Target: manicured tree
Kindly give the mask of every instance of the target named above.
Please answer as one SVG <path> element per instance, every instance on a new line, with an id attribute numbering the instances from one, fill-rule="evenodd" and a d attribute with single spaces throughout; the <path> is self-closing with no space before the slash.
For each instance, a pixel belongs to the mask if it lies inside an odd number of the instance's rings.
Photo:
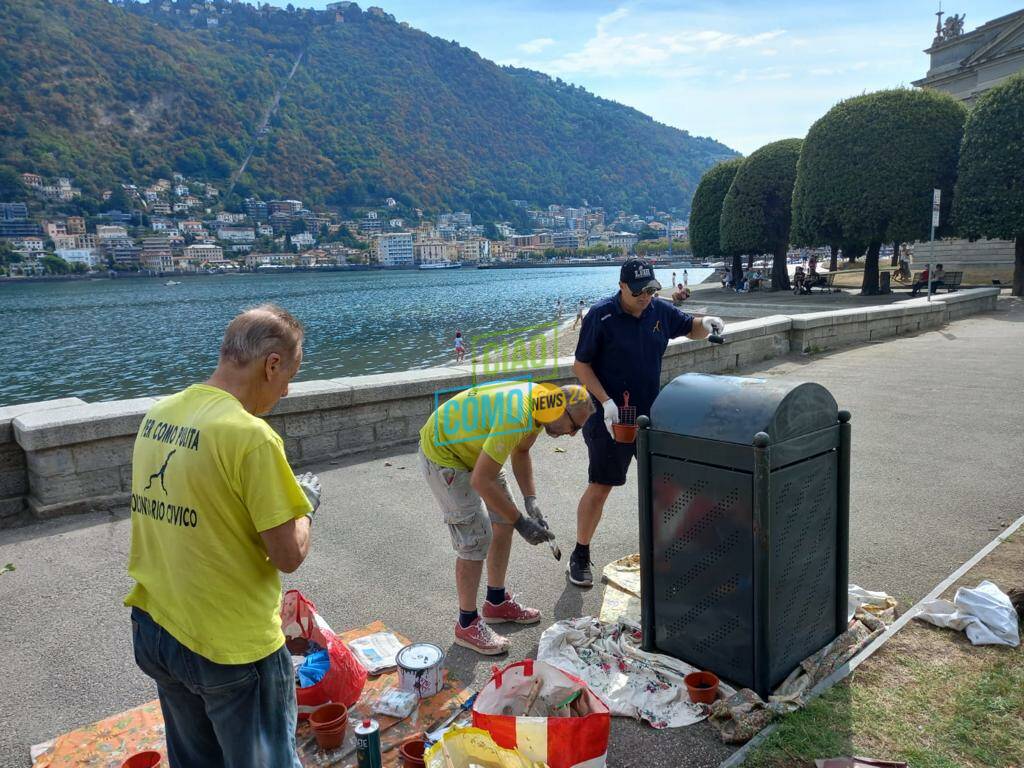
<path id="1" fill-rule="evenodd" d="M 772 290 L 790 289 L 786 256 L 790 241 L 791 211 L 796 170 L 802 141 L 798 139 L 788 139 L 767 144 L 753 153 L 743 162 L 723 202 L 720 226 L 720 241 L 723 249 L 734 252 L 773 253 Z"/>
<path id="2" fill-rule="evenodd" d="M 812 125 L 804 142 L 796 185 L 801 200 L 813 201 L 815 220 L 830 222 L 842 231 L 842 241 L 867 243 L 862 294 L 878 294 L 878 255 L 882 242 L 908 242 L 928 239 L 933 187 L 943 190 L 943 208 L 948 213 L 967 108 L 949 96 L 932 90 L 892 89 L 843 100 Z"/>
<path id="3" fill-rule="evenodd" d="M 1015 240 L 1015 264 L 1012 287 L 1013 296 L 1024 296 L 1024 75 L 1017 75 L 979 97 L 967 120 L 960 157 L 953 212 L 954 220 L 958 233 L 973 240 L 982 237 Z"/>
<path id="4" fill-rule="evenodd" d="M 721 249 L 719 235 L 722 203 L 744 158 L 734 158 L 717 164 L 706 172 L 699 183 L 693 197 L 689 222 L 689 235 L 694 258 L 709 259 L 724 255 L 733 255 L 733 275 L 742 269 L 739 263 L 739 254 L 727 254 Z"/>

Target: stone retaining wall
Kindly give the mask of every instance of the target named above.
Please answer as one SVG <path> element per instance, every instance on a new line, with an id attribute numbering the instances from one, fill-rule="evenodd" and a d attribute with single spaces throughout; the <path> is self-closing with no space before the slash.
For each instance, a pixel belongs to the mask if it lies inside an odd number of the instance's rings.
<path id="1" fill-rule="evenodd" d="M 130 491 L 132 444 L 143 415 L 156 401 L 156 397 L 88 404 L 76 398 L 0 408 L 0 527 L 21 522 L 125 505 Z M 348 454 L 412 443 L 436 404 L 474 382 L 467 369 L 440 367 L 413 371 L 295 383 L 267 420 L 283 438 L 289 458 L 294 465 L 306 465 Z M 725 345 L 682 339 L 671 341 L 664 358 L 662 384 L 687 371 L 724 372 L 796 351 L 813 352 L 935 328 L 965 315 L 995 309 L 997 289 L 977 289 L 886 306 L 789 316 L 780 315 L 730 324 Z M 571 357 L 563 357 L 552 367 L 528 371 L 535 378 L 563 383 L 574 381 Z"/>

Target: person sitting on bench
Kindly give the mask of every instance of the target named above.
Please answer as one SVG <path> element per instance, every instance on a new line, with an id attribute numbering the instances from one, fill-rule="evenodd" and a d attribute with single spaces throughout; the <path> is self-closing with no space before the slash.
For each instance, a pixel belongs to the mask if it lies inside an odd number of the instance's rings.
<path id="1" fill-rule="evenodd" d="M 929 270 L 927 268 L 921 272 L 918 280 L 912 285 L 911 296 L 917 296 L 921 289 L 929 286 Z M 934 274 L 931 281 L 931 292 L 935 292 L 940 286 L 944 286 L 944 272 L 942 264 L 937 264 Z"/>
<path id="2" fill-rule="evenodd" d="M 798 294 L 802 293 L 802 288 L 806 278 L 806 273 L 802 264 L 795 267 L 794 278 L 794 293 Z"/>

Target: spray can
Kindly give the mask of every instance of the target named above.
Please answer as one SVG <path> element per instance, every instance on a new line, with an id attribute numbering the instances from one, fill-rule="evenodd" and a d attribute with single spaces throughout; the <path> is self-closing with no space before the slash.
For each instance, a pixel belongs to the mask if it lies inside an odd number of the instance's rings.
<path id="1" fill-rule="evenodd" d="M 377 720 L 366 718 L 354 730 L 356 745 L 357 760 L 359 768 L 382 768 L 382 756 L 379 725 Z"/>

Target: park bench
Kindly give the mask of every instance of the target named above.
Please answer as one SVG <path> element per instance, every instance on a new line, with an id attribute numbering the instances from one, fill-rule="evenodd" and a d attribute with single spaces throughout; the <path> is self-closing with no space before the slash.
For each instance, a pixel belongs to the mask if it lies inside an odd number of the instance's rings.
<path id="1" fill-rule="evenodd" d="M 840 292 L 840 289 L 834 287 L 834 283 L 837 272 L 830 272 L 823 274 L 819 273 L 815 278 L 813 283 L 805 283 L 808 288 L 808 293 L 813 293 L 814 289 L 820 289 L 821 292 L 826 293 Z"/>
<path id="2" fill-rule="evenodd" d="M 947 292 L 953 292 L 959 289 L 961 285 L 963 273 L 962 271 L 951 271 L 949 272 L 945 272 L 943 280 L 943 287 L 945 287 Z"/>

